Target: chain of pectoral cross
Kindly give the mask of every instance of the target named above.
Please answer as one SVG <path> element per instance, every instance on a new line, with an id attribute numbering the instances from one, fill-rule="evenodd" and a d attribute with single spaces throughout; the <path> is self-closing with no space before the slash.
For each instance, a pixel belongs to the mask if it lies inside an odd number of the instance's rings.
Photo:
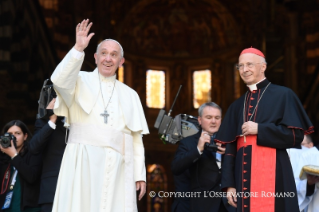
<path id="1" fill-rule="evenodd" d="M 107 108 L 113 95 L 114 90 L 115 86 L 116 79 L 114 79 L 114 84 L 111 95 L 107 104 L 105 108 L 103 93 L 101 87 L 100 74 L 98 73 L 100 85 L 100 90 L 102 97 L 104 109 L 104 112 L 100 114 L 100 115 L 104 117 L 104 122 L 106 125 L 108 120 L 107 119 L 109 115 L 107 112 Z"/>
<path id="2" fill-rule="evenodd" d="M 253 112 L 248 120 L 248 121 L 252 121 L 251 120 L 255 112 L 256 108 L 257 108 L 260 101 L 268 87 L 271 83 L 270 81 L 262 93 L 259 99 L 258 100 L 256 105 L 253 111 Z M 243 123 L 245 123 L 245 119 L 246 105 L 246 100 L 248 92 L 248 90 L 245 95 L 244 103 L 243 114 Z M 244 136 L 244 143 L 246 143 L 246 136 Z"/>

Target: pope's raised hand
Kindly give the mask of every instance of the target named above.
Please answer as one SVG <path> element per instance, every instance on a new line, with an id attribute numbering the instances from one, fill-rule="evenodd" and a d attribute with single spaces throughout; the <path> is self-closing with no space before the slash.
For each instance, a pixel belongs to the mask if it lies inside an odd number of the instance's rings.
<path id="1" fill-rule="evenodd" d="M 93 23 L 89 23 L 89 19 L 85 19 L 87 20 L 84 20 L 76 26 L 76 43 L 74 47 L 76 50 L 82 52 L 88 45 L 90 41 L 94 34 L 95 33 L 92 33 L 88 34 L 91 27 Z"/>

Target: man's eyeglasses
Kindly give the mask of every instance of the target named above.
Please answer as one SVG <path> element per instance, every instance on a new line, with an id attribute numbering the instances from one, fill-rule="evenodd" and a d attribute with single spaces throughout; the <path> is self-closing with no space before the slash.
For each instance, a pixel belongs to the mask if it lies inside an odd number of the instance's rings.
<path id="1" fill-rule="evenodd" d="M 246 66 L 249 68 L 253 68 L 256 64 L 260 64 L 263 62 L 256 63 L 252 63 L 248 62 L 247 64 L 246 62 Z M 245 64 L 237 64 L 236 67 L 237 70 L 243 70 L 245 66 Z"/>

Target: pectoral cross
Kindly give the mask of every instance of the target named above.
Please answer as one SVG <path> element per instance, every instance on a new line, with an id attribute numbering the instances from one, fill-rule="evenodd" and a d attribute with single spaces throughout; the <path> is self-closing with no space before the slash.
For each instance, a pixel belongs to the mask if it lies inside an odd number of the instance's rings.
<path id="1" fill-rule="evenodd" d="M 107 124 L 107 119 L 109 115 L 107 112 L 107 110 L 104 110 L 104 113 L 99 114 L 104 117 L 104 123 Z"/>

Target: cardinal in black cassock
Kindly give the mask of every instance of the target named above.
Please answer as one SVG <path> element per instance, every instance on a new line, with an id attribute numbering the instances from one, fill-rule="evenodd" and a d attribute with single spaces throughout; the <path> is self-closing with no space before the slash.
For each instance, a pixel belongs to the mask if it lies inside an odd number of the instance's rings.
<path id="1" fill-rule="evenodd" d="M 215 141 L 226 144 L 226 151 L 222 167 L 222 172 L 221 189 L 228 192 L 228 204 L 234 207 L 234 211 L 269 212 L 299 212 L 296 188 L 291 165 L 285 148 L 299 148 L 305 134 L 309 134 L 313 132 L 314 128 L 298 98 L 292 90 L 283 86 L 275 85 L 268 81 L 265 77 L 266 63 L 264 54 L 260 50 L 253 48 L 249 48 L 242 51 L 239 58 L 238 69 L 241 77 L 249 89 L 244 95 L 231 104 L 225 116 Z M 232 196 L 229 195 L 232 191 Z"/>

